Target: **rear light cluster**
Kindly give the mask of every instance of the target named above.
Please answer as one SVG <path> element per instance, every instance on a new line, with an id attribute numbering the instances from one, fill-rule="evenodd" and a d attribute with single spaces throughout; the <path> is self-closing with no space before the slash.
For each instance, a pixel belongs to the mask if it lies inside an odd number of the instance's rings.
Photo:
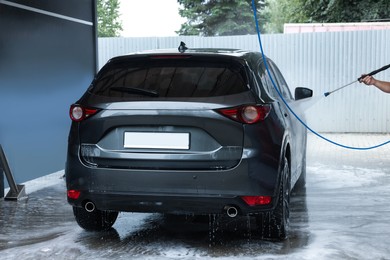
<path id="1" fill-rule="evenodd" d="M 75 200 L 79 198 L 81 194 L 81 192 L 77 190 L 68 190 L 67 193 L 67 195 L 69 199 L 73 199 Z"/>
<path id="2" fill-rule="evenodd" d="M 264 120 L 268 115 L 271 109 L 270 105 L 243 105 L 245 106 L 241 106 L 230 108 L 222 109 L 218 110 L 219 113 L 229 118 L 241 123 L 248 124 L 253 124 Z"/>
<path id="3" fill-rule="evenodd" d="M 272 197 L 270 196 L 242 196 L 241 199 L 243 199 L 247 205 L 252 206 L 263 205 L 267 205 L 271 203 L 272 199 Z"/>
<path id="4" fill-rule="evenodd" d="M 77 122 L 83 121 L 85 119 L 97 113 L 98 111 L 98 109 L 90 108 L 86 108 L 82 106 L 77 104 L 73 104 L 70 108 L 70 117 L 72 121 Z"/>

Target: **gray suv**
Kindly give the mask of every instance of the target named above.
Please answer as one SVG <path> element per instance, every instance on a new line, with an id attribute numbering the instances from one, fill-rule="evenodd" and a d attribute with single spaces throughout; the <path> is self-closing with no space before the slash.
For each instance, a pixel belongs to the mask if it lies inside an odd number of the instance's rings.
<path id="1" fill-rule="evenodd" d="M 69 136 L 66 168 L 67 200 L 73 207 L 74 215 L 79 225 L 86 230 L 106 230 L 113 225 L 120 211 L 133 212 L 157 212 L 169 214 L 225 214 L 230 217 L 241 215 L 250 215 L 255 217 L 259 224 L 259 232 L 269 230 L 261 236 L 273 239 L 284 239 L 288 234 L 290 192 L 295 185 L 305 186 L 305 174 L 306 130 L 290 113 L 280 98 L 279 92 L 289 104 L 312 95 L 312 90 L 298 87 L 293 98 L 283 77 L 274 63 L 267 58 L 267 63 L 279 90 L 272 85 L 260 53 L 233 49 L 189 49 L 183 53 L 174 50 L 145 52 L 113 58 L 101 69 L 85 93 L 70 109 L 72 123 Z"/>

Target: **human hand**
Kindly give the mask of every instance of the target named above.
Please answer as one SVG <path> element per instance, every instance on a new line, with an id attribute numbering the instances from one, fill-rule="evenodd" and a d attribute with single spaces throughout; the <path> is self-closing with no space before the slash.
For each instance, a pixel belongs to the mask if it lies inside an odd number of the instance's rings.
<path id="1" fill-rule="evenodd" d="M 375 78 L 371 77 L 373 76 L 365 75 L 367 76 L 363 75 L 362 74 L 362 79 L 358 81 L 361 82 L 362 82 L 367 85 L 374 85 L 375 81 Z"/>

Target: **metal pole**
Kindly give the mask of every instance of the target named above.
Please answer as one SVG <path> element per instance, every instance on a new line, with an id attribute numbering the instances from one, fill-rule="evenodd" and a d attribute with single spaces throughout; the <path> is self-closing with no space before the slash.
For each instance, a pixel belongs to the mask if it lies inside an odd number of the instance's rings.
<path id="1" fill-rule="evenodd" d="M 18 185 L 16 184 L 10 169 L 7 159 L 3 150 L 2 146 L 0 144 L 0 165 L 2 169 L 2 172 L 4 172 L 10 187 L 10 190 L 6 196 L 5 199 L 14 200 L 20 199 L 22 197 L 26 197 L 25 189 L 24 185 Z M 4 193 L 4 188 L 3 191 Z"/>
<path id="2" fill-rule="evenodd" d="M 3 170 L 0 166 L 0 198 L 3 198 L 4 196 L 4 179 Z"/>
<path id="3" fill-rule="evenodd" d="M 0 144 L 0 159 L 2 166 L 2 168 L 5 174 L 9 184 L 11 190 L 15 192 L 16 193 L 18 193 L 18 188 L 11 173 L 8 162 L 5 156 L 2 146 Z"/>

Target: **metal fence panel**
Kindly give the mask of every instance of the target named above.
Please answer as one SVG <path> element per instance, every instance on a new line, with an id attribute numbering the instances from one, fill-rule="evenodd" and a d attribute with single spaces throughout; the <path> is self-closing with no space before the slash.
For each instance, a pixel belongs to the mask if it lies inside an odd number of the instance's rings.
<path id="1" fill-rule="evenodd" d="M 272 34 L 262 35 L 262 44 L 265 54 L 277 64 L 284 75 L 292 91 L 297 86 L 313 88 L 316 97 L 355 80 L 362 74 L 381 67 L 390 63 L 390 30 L 371 31 L 331 32 L 295 34 Z M 387 111 L 390 111 L 390 96 L 383 93 L 376 88 L 357 83 L 347 88 L 323 98 L 309 109 L 306 114 L 308 123 L 312 129 L 321 132 L 366 132 L 377 133 L 390 132 L 390 119 L 387 115 Z M 205 37 L 191 36 L 163 37 L 129 38 L 99 38 L 98 42 L 99 50 L 99 63 L 100 67 L 111 57 L 144 50 L 156 49 L 177 48 L 181 40 L 190 48 L 235 48 L 260 51 L 257 35 L 246 35 L 244 36 Z M 390 81 L 390 71 L 386 71 L 377 75 L 378 79 Z"/>

